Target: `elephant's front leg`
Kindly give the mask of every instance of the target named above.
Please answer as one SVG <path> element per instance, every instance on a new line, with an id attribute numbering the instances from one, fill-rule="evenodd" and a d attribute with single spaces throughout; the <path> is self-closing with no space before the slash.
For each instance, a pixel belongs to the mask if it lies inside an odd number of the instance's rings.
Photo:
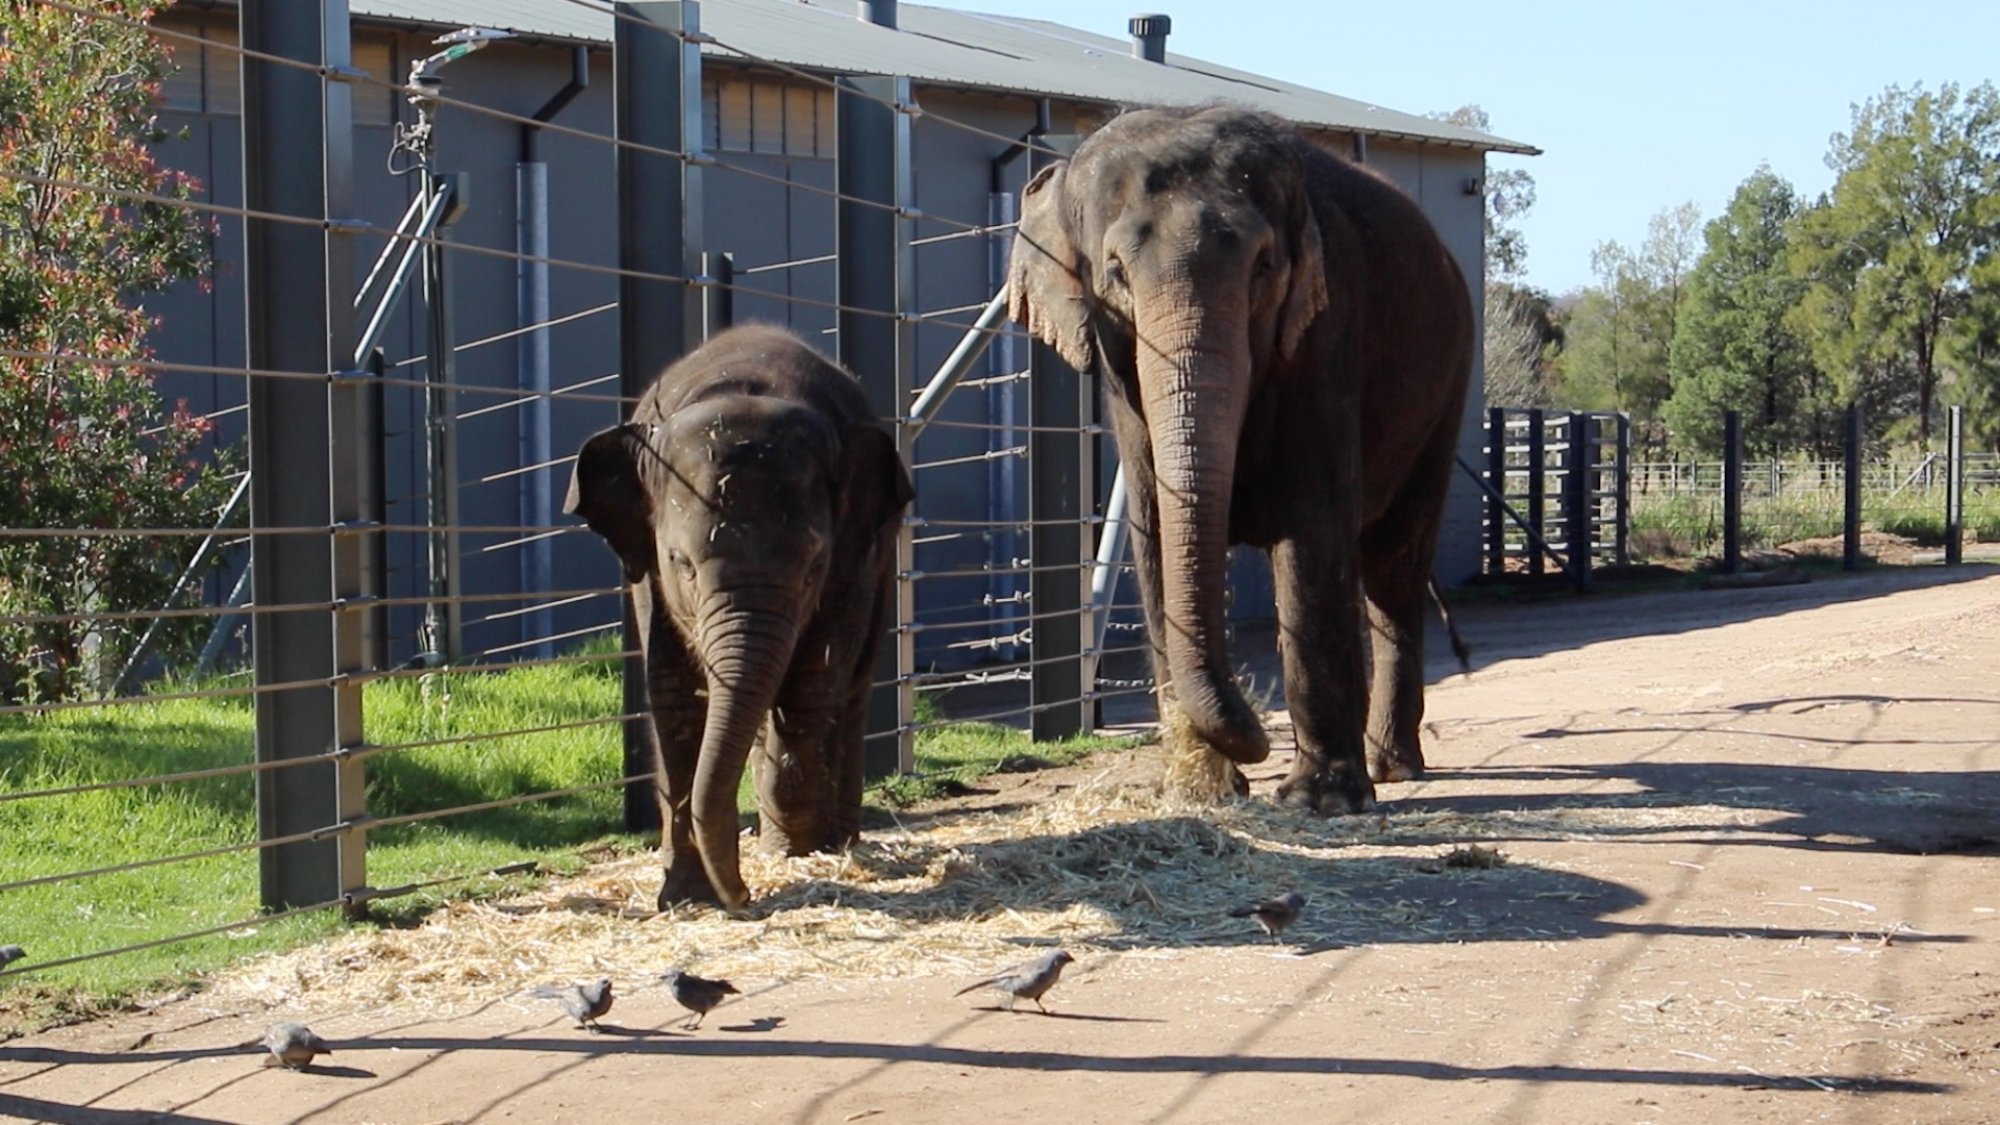
<path id="1" fill-rule="evenodd" d="M 885 640 L 885 630 L 894 619 L 896 581 L 893 572 L 884 572 L 876 582 L 875 596 L 865 615 L 848 625 L 855 643 L 850 646 L 840 711 L 825 754 L 832 776 L 830 848 L 844 848 L 859 839 L 866 775 L 866 750 L 868 707 L 879 653 Z M 883 537 L 878 550 L 892 557 L 895 543 L 893 529 Z"/>
<path id="2" fill-rule="evenodd" d="M 826 745 L 834 730 L 834 709 L 823 688 L 818 691 L 781 694 L 756 752 L 756 806 L 758 810 L 758 842 L 764 849 L 785 855 L 807 855 L 827 848 L 833 833 L 830 812 L 835 779 L 826 767 Z"/>
<path id="3" fill-rule="evenodd" d="M 1314 527 L 1279 543 L 1272 553 L 1285 690 L 1299 752 L 1278 793 L 1280 799 L 1327 815 L 1367 811 L 1375 799 L 1362 747 L 1366 700 L 1359 618 L 1359 589 L 1352 538 Z"/>
<path id="4" fill-rule="evenodd" d="M 661 812 L 664 879 L 656 901 L 661 910 L 682 902 L 720 902 L 705 872 L 692 833 L 691 795 L 706 718 L 705 682 L 676 630 L 659 607 L 646 582 L 630 587 L 647 670 L 650 722 L 644 723 L 655 761 L 654 788 Z"/>

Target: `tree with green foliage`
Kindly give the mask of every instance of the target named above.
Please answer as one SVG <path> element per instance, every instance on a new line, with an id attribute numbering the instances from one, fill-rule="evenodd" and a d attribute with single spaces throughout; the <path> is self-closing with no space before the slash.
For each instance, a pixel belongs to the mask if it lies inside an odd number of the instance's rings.
<path id="1" fill-rule="evenodd" d="M 1934 91 L 1894 87 L 1853 110 L 1851 128 L 1833 137 L 1827 161 L 1838 177 L 1828 197 L 1801 216 L 1793 266 L 1809 284 L 1793 326 L 1809 343 L 1817 362 L 1838 380 L 1846 398 L 1909 418 L 1908 435 L 1928 446 L 1947 358 L 1966 347 L 1954 338 L 1974 305 L 2000 298 L 1971 284 L 1993 249 L 2000 218 L 2000 95 L 1989 82 L 1967 89 L 1949 83 Z"/>
<path id="2" fill-rule="evenodd" d="M 202 527 L 212 525 L 229 487 L 230 457 L 205 462 L 197 455 L 208 423 L 159 401 L 150 368 L 127 361 L 147 357 L 145 295 L 202 274 L 208 262 L 209 225 L 190 210 L 137 197 L 191 198 L 198 185 L 155 164 L 147 145 L 160 138 L 154 115 L 158 88 L 169 62 L 155 37 L 139 27 L 36 4 L 0 5 L 0 342 L 0 526 L 79 529 Z M 74 616 L 159 607 L 197 542 L 187 538 L 64 535 L 0 539 L 0 701 L 58 698 L 89 690 L 130 647 L 146 621 L 73 621 Z M 152 9 L 138 0 L 98 0 L 107 13 L 144 20 Z"/>
<path id="3" fill-rule="evenodd" d="M 1824 457 L 1835 456 L 1840 440 L 1839 404 L 1835 388 L 1814 363 L 1809 349 L 1786 322 L 1807 286 L 1789 267 L 1789 230 L 1800 208 L 1793 187 L 1765 166 L 1741 183 L 1724 213 L 1706 226 L 1704 251 L 1688 277 L 1686 305 L 1677 322 L 1669 362 L 1671 393 L 1661 412 L 1676 447 L 1710 457 L 1721 454 L 1723 411 L 1738 410 L 1743 418 L 1745 448 L 1756 455 L 1774 457 L 1801 447 Z"/>
<path id="4" fill-rule="evenodd" d="M 1695 204 L 1687 203 L 1660 212 L 1649 220 L 1647 236 L 1636 251 L 1615 242 L 1603 242 L 1592 254 L 1592 268 L 1599 282 L 1572 303 L 1564 329 L 1564 346 L 1558 370 L 1563 402 L 1579 409 L 1626 411 L 1633 419 L 1636 442 L 1654 449 L 1664 445 L 1664 431 L 1658 421 L 1660 408 L 1670 394 L 1669 355 L 1686 298 L 1687 280 L 1695 262 L 1700 216 Z"/>

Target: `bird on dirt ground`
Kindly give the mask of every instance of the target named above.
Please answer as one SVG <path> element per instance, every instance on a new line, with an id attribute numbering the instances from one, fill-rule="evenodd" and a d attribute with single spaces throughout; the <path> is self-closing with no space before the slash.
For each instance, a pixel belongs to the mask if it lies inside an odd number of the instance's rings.
<path id="1" fill-rule="evenodd" d="M 9 944 L 0 946 L 0 969 L 3 969 L 14 962 L 23 959 L 27 956 L 26 951 L 19 945 Z"/>
<path id="2" fill-rule="evenodd" d="M 597 1021 L 611 1010 L 613 1002 L 611 978 L 599 978 L 589 983 L 558 986 L 545 985 L 537 987 L 530 992 L 534 997 L 558 1000 L 565 1012 L 581 1027 L 593 1033 L 598 1031 Z"/>
<path id="3" fill-rule="evenodd" d="M 1306 898 L 1302 894 L 1294 891 L 1272 899 L 1232 909 L 1228 912 L 1230 917 L 1253 917 L 1266 934 L 1274 938 L 1299 917 Z"/>
<path id="4" fill-rule="evenodd" d="M 281 1022 L 271 1026 L 260 1043 L 272 1054 L 265 1066 L 281 1065 L 287 1069 L 302 1070 L 308 1068 L 318 1054 L 333 1054 L 333 1050 L 326 1042 L 304 1025 L 296 1022 Z"/>
<path id="5" fill-rule="evenodd" d="M 676 969 L 663 973 L 660 979 L 668 985 L 677 1003 L 694 1014 L 682 1026 L 690 1030 L 698 1028 L 708 1012 L 723 1002 L 725 996 L 740 993 L 728 980 L 704 978 Z"/>
<path id="6" fill-rule="evenodd" d="M 992 987 L 1008 994 L 1007 1011 L 1013 1011 L 1016 1000 L 1023 998 L 1033 1000 L 1044 1014 L 1049 1014 L 1041 999 L 1059 980 L 1064 967 L 1075 960 L 1067 951 L 1056 949 L 1035 960 L 1011 967 L 993 976 L 967 986 L 953 995 L 959 996 L 983 987 Z"/>

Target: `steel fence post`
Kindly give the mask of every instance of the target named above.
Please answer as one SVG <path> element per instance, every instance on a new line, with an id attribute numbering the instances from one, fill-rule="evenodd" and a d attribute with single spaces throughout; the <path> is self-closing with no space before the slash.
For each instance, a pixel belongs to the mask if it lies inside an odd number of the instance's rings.
<path id="1" fill-rule="evenodd" d="M 1944 560 L 1947 565 L 1959 565 L 1963 560 L 1963 489 L 1965 477 L 1964 436 L 1964 407 L 1954 404 L 1947 411 L 1947 436 L 1945 526 Z"/>
<path id="2" fill-rule="evenodd" d="M 1723 537 L 1722 572 L 1734 575 L 1741 570 L 1742 527 L 1743 452 L 1740 411 L 1726 410 L 1723 419 L 1724 458 L 1722 467 Z"/>
<path id="3" fill-rule="evenodd" d="M 840 361 L 860 379 L 878 415 L 893 427 L 897 449 L 907 465 L 914 465 L 914 429 L 900 421 L 909 414 L 914 378 L 914 252 L 909 228 L 916 214 L 911 156 L 911 87 L 908 78 L 855 76 L 838 79 L 836 185 L 841 197 L 836 206 L 837 341 Z M 890 684 L 870 694 L 863 773 L 871 779 L 914 769 L 915 639 L 914 534 L 906 522 L 897 536 L 894 618 L 877 662 L 876 681 Z"/>
<path id="4" fill-rule="evenodd" d="M 1487 412 L 1486 430 L 1487 446 L 1487 477 L 1491 489 L 1485 499 L 1486 574 L 1498 576 L 1505 573 L 1506 521 L 1502 501 L 1506 486 L 1506 409 L 1492 406 Z"/>
<path id="5" fill-rule="evenodd" d="M 699 32 L 699 5 L 691 0 L 620 3 L 614 26 L 614 135 L 620 141 L 615 158 L 619 205 L 619 266 L 626 271 L 619 279 L 620 393 L 629 399 L 640 397 L 664 368 L 685 353 L 700 327 L 689 322 L 698 313 L 684 283 L 634 275 L 648 274 L 686 277 L 690 256 L 700 249 L 699 167 L 690 159 L 678 159 L 645 149 L 671 150 L 695 157 L 700 151 L 700 47 L 684 37 Z M 623 724 L 624 777 L 651 775 L 655 768 L 653 723 L 642 720 Z M 659 807 L 650 786 L 626 786 L 624 809 L 627 830 L 644 831 L 660 827 Z M 649 713 L 644 654 L 624 660 L 623 703 L 625 715 Z M 629 595 L 625 600 L 624 651 L 634 651 L 640 635 Z M 620 406 L 621 417 L 630 417 L 631 403 Z"/>
<path id="6" fill-rule="evenodd" d="M 1546 456 L 1544 411 L 1532 407 L 1527 413 L 1527 450 L 1528 522 L 1536 534 L 1546 540 Z M 1532 541 L 1526 548 L 1527 572 L 1531 578 L 1540 578 L 1543 572 L 1543 553 Z"/>
<path id="7" fill-rule="evenodd" d="M 1617 566 L 1624 567 L 1630 564 L 1629 537 L 1631 522 L 1631 486 L 1630 417 L 1622 412 L 1616 415 L 1616 499 L 1615 530 L 1616 544 L 1615 555 Z"/>
<path id="8" fill-rule="evenodd" d="M 1863 437 L 1861 415 L 1857 405 L 1849 405 L 1845 411 L 1843 440 L 1843 569 L 1849 571 L 1860 570 L 1861 562 L 1860 536 L 1862 513 L 1862 455 Z"/>
<path id="9" fill-rule="evenodd" d="M 239 10 L 241 43 L 248 50 L 305 63 L 319 74 L 246 55 L 241 66 L 245 207 L 312 220 L 313 225 L 246 220 L 244 261 L 248 366 L 252 369 L 327 373 L 328 382 L 252 378 L 248 390 L 252 528 L 330 528 L 333 532 L 254 536 L 251 567 L 260 608 L 362 598 L 365 594 L 364 540 L 375 533 L 365 525 L 365 375 L 353 369 L 352 248 L 341 228 L 352 216 L 351 90 L 321 75 L 351 69 L 349 18 L 346 0 L 245 0 Z M 361 687 L 345 677 L 367 666 L 365 607 L 332 612 L 258 613 L 253 620 L 254 678 L 260 689 L 295 682 L 311 686 L 256 694 L 256 757 L 270 763 L 356 747 L 363 743 Z M 315 769 L 273 769 L 258 773 L 257 816 L 260 839 L 321 831 L 323 838 L 259 849 L 261 901 L 272 910 L 328 902 L 365 887 L 365 773 L 360 759 L 334 761 L 330 776 Z"/>
<path id="10" fill-rule="evenodd" d="M 1566 539 L 1572 579 L 1579 591 L 1587 589 L 1592 561 L 1592 523 L 1595 490 L 1592 483 L 1596 451 L 1591 440 L 1591 417 L 1584 412 L 1573 411 L 1568 414 L 1568 443 L 1565 450 L 1565 493 Z"/>

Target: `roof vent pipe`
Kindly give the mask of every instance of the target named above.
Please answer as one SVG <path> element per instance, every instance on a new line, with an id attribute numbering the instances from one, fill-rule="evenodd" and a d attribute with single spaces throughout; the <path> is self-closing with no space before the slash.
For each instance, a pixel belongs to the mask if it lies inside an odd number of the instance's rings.
<path id="1" fill-rule="evenodd" d="M 1171 29 L 1171 20 L 1168 15 L 1143 13 L 1133 16 L 1128 23 L 1128 29 L 1132 38 L 1132 55 L 1150 62 L 1164 64 L 1166 60 L 1166 41 Z"/>
<path id="2" fill-rule="evenodd" d="M 864 21 L 893 30 L 898 26 L 896 0 L 857 0 L 857 17 Z"/>

